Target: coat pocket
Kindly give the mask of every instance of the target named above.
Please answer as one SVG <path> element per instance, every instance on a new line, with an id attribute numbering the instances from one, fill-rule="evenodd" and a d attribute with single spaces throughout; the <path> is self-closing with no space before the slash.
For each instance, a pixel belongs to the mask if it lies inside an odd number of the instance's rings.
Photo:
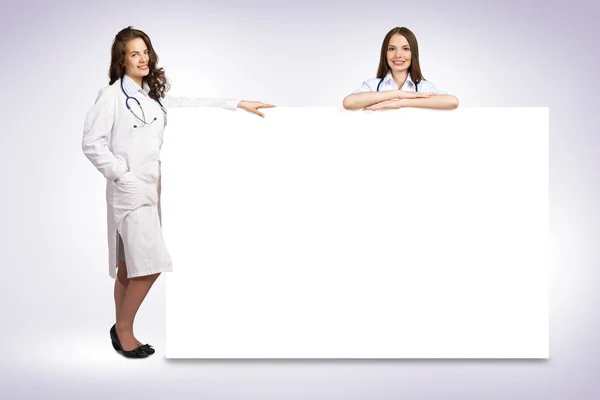
<path id="1" fill-rule="evenodd" d="M 159 191 L 160 164 L 158 160 L 155 160 L 134 169 L 135 179 L 138 186 L 138 197 L 140 202 L 139 206 L 155 206 L 158 204 L 159 196 L 158 189 Z"/>
<path id="2" fill-rule="evenodd" d="M 114 189 L 113 204 L 116 210 L 123 211 L 130 211 L 137 208 L 137 200 L 139 193 L 139 185 L 133 171 L 131 171 L 124 174 L 115 182 L 113 182 Z"/>
<path id="3" fill-rule="evenodd" d="M 160 164 L 158 160 L 155 160 L 135 168 L 133 172 L 137 181 L 143 185 L 152 185 L 158 182 L 159 177 L 160 173 Z"/>

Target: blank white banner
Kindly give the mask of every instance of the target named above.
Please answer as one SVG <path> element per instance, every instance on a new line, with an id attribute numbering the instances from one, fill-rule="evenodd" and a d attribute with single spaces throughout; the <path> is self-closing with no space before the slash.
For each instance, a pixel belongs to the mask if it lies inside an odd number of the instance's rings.
<path id="1" fill-rule="evenodd" d="M 174 264 L 174 272 L 167 274 L 167 358 L 545 358 L 549 357 L 548 286 L 548 108 L 461 108 L 450 112 L 410 109 L 381 112 L 352 112 L 330 108 L 277 108 L 265 111 L 264 119 L 240 110 L 234 112 L 217 109 L 170 109 L 162 156 L 163 179 L 162 196 L 164 236 Z"/>

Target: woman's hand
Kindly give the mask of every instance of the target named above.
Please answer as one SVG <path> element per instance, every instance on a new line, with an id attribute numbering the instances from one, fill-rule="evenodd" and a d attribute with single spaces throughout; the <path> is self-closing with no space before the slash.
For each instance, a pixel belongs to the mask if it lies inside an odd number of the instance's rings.
<path id="1" fill-rule="evenodd" d="M 371 105 L 364 108 L 366 110 L 371 110 L 392 109 L 398 109 L 402 107 L 402 103 L 400 98 L 396 98 L 388 100 L 382 102 Z"/>
<path id="2" fill-rule="evenodd" d="M 434 93 L 411 92 L 403 91 L 398 90 L 397 92 L 401 95 L 398 97 L 381 102 L 365 107 L 366 110 L 396 109 L 402 108 L 405 104 L 405 100 L 404 102 L 403 99 L 428 98 L 435 95 Z"/>
<path id="3" fill-rule="evenodd" d="M 275 107 L 274 105 L 266 104 L 256 101 L 248 101 L 242 100 L 238 105 L 237 107 L 258 115 L 264 118 L 264 115 L 257 109 L 264 108 L 271 108 Z"/>
<path id="4" fill-rule="evenodd" d="M 418 92 L 408 91 L 396 90 L 397 97 L 396 95 L 395 99 L 410 98 L 427 98 L 434 94 L 432 93 Z"/>

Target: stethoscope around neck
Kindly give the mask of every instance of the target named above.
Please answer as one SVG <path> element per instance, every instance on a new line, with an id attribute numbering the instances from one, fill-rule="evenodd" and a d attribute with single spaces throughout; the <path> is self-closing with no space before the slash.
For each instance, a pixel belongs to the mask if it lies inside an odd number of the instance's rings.
<path id="1" fill-rule="evenodd" d="M 134 117 L 143 123 L 142 127 L 153 123 L 157 120 L 156 116 L 152 121 L 148 122 L 146 120 L 145 114 L 143 109 L 139 100 L 134 97 L 128 95 L 125 90 L 123 84 L 123 80 L 122 78 L 120 84 L 122 90 L 126 97 L 126 105 L 127 109 L 131 112 Z M 142 113 L 142 118 L 138 117 L 132 109 L 128 103 L 131 99 L 136 102 Z M 160 106 L 162 111 L 166 116 L 166 110 L 158 98 L 156 100 Z M 138 125 L 133 125 L 134 128 L 138 128 Z"/>
<path id="2" fill-rule="evenodd" d="M 379 91 L 381 83 L 382 83 L 384 78 L 381 78 L 377 86 L 377 91 Z M 418 92 L 418 84 L 416 83 L 414 83 L 415 87 L 415 91 Z"/>

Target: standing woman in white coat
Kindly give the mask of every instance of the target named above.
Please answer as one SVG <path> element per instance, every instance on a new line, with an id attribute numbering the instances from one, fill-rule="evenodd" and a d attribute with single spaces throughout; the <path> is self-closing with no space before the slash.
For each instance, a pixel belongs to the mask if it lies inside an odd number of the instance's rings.
<path id="1" fill-rule="evenodd" d="M 106 189 L 109 259 L 109 275 L 115 280 L 114 295 L 116 314 L 116 322 L 110 330 L 110 336 L 114 349 L 127 357 L 142 358 L 154 353 L 152 346 L 140 342 L 135 336 L 133 330 L 134 319 L 141 304 L 160 273 L 172 271 L 172 262 L 164 241 L 161 228 L 160 193 L 160 152 L 168 107 L 218 107 L 233 110 L 240 108 L 264 117 L 259 108 L 269 108 L 274 106 L 259 102 L 230 99 L 208 99 L 173 97 L 165 94 L 169 88 L 164 70 L 157 66 L 158 56 L 153 48 L 149 37 L 142 31 L 128 27 L 117 33 L 112 46 L 109 85 L 101 90 L 85 121 L 82 144 L 83 152 L 106 179 Z"/>
<path id="2" fill-rule="evenodd" d="M 411 107 L 435 109 L 454 109 L 458 107 L 458 99 L 440 90 L 431 82 L 425 80 L 421 71 L 418 43 L 415 35 L 407 27 L 395 27 L 386 34 L 381 48 L 379 65 L 376 78 L 364 81 L 362 85 L 351 94 L 345 97 L 343 101 L 344 108 L 350 110 L 364 109 L 371 110 L 394 109 L 405 107 Z"/>

